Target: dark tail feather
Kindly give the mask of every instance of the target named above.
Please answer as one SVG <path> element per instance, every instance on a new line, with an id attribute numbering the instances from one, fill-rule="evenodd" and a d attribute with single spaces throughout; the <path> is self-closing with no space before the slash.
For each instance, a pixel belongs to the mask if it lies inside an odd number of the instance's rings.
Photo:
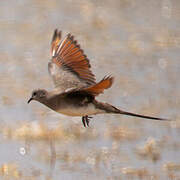
<path id="1" fill-rule="evenodd" d="M 94 100 L 94 105 L 95 103 L 96 107 L 103 110 L 107 113 L 123 114 L 124 115 L 133 116 L 143 118 L 154 120 L 158 120 L 171 121 L 168 119 L 164 118 L 160 118 L 154 117 L 143 115 L 133 113 L 124 111 L 117 108 L 107 103 L 103 103 L 95 101 Z"/>
<path id="2" fill-rule="evenodd" d="M 162 120 L 169 121 L 169 119 L 161 118 L 154 117 L 143 115 L 133 113 L 124 111 L 122 111 L 120 109 L 119 113 L 122 114 L 132 116 L 143 118 L 154 120 Z"/>

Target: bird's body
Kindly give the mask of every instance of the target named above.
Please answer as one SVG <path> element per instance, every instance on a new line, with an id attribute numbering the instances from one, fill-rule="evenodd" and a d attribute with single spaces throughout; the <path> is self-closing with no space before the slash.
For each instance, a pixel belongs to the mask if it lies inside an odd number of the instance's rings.
<path id="1" fill-rule="evenodd" d="M 37 90 L 33 91 L 32 96 L 28 102 L 28 104 L 31 100 L 35 100 L 47 106 L 51 109 L 59 113 L 70 116 L 82 116 L 82 120 L 84 127 L 89 126 L 89 115 L 93 115 L 105 113 L 112 113 L 128 115 L 133 116 L 150 119 L 159 120 L 167 120 L 165 119 L 148 116 L 141 115 L 124 111 L 121 110 L 107 103 L 98 102 L 95 97 L 104 92 L 104 90 L 110 88 L 113 82 L 114 78 L 109 76 L 103 78 L 100 82 L 96 83 L 94 74 L 91 72 L 90 67 L 89 61 L 83 51 L 74 39 L 72 35 L 68 34 L 61 42 L 61 31 L 55 30 L 51 44 L 51 50 L 52 58 L 48 65 L 48 69 L 53 81 L 55 85 L 55 89 L 48 93 L 46 90 Z"/>
<path id="2" fill-rule="evenodd" d="M 95 100 L 94 100 L 90 97 L 80 94 L 75 93 L 69 94 L 58 94 L 48 93 L 51 94 L 51 95 L 41 102 L 43 104 L 47 106 L 53 110 L 59 113 L 69 116 L 79 116 L 92 115 L 99 114 L 105 112 L 102 110 L 97 108 L 95 104 Z"/>

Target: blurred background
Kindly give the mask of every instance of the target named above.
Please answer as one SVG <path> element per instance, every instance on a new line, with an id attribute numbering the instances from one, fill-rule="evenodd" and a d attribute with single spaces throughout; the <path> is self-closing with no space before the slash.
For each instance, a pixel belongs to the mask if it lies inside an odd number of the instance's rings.
<path id="1" fill-rule="evenodd" d="M 180 133 L 180 117 L 179 113 L 180 103 L 180 0 L 153 0 L 149 1 L 143 0 L 85 0 L 63 0 L 20 0 L 12 1 L 8 0 L 0 2 L 0 114 L 0 179 L 21 179 L 25 180 L 58 179 L 103 179 L 113 180 L 120 179 L 176 179 L 180 179 L 180 143 L 179 139 Z M 27 103 L 33 89 L 42 88 L 49 90 L 54 87 L 48 74 L 47 65 L 50 59 L 50 43 L 55 28 L 61 29 L 64 34 L 71 32 L 84 50 L 90 60 L 93 71 L 99 81 L 106 75 L 112 75 L 116 78 L 113 87 L 97 98 L 102 101 L 108 102 L 124 110 L 154 116 L 168 118 L 174 120 L 173 122 L 162 122 L 118 115 L 97 115 L 91 120 L 89 128 L 84 128 L 80 117 L 68 117 L 54 112 L 37 102 Z"/>

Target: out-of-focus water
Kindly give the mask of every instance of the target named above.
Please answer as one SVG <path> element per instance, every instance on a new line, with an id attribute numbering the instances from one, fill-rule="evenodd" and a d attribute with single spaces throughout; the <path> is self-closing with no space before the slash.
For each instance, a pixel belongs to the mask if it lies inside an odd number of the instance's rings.
<path id="1" fill-rule="evenodd" d="M 180 143 L 179 139 L 180 133 L 180 122 L 179 118 L 180 98 L 180 0 L 155 0 L 149 1 L 143 0 L 131 1 L 133 0 L 94 1 L 68 0 L 64 1 L 48 0 L 44 1 L 24 0 L 8 1 L 0 1 L 0 114 L 0 179 L 67 179 L 146 179 L 180 179 Z M 91 62 L 92 69 L 98 80 L 110 74 L 116 78 L 113 86 L 102 95 L 98 99 L 112 104 L 125 110 L 148 115 L 169 118 L 175 120 L 171 123 L 147 120 L 117 115 L 97 115 L 91 120 L 89 128 L 84 128 L 81 122 L 81 118 L 72 118 L 55 113 L 39 103 L 33 102 L 28 105 L 27 101 L 33 89 L 38 88 L 52 89 L 53 85 L 48 74 L 47 65 L 50 58 L 50 44 L 52 35 L 55 28 L 61 29 L 64 35 L 70 31 L 81 45 Z"/>

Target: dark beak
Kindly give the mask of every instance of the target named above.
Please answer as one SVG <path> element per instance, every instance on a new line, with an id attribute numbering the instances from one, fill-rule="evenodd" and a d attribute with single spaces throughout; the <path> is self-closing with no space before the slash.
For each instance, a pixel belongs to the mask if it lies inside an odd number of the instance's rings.
<path id="1" fill-rule="evenodd" d="M 33 99 L 32 96 L 28 101 L 27 103 L 29 104 Z"/>

